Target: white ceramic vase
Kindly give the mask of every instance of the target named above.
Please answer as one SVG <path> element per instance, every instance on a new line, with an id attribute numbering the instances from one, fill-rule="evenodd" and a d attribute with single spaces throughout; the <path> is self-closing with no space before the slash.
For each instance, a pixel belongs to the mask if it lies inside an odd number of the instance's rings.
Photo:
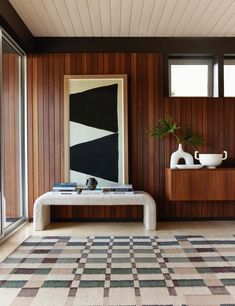
<path id="1" fill-rule="evenodd" d="M 179 144 L 178 150 L 172 153 L 171 155 L 170 164 L 170 168 L 172 169 L 176 168 L 176 166 L 179 162 L 180 159 L 184 159 L 186 165 L 192 165 L 194 164 L 194 160 L 192 155 L 191 154 L 184 151 L 182 147 L 182 144 Z"/>

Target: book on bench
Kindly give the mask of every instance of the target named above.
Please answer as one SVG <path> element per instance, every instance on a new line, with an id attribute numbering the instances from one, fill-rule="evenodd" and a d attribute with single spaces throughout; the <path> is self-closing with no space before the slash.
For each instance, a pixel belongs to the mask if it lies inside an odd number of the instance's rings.
<path id="1" fill-rule="evenodd" d="M 126 185 L 115 185 L 107 187 L 104 187 L 103 190 L 104 193 L 108 193 L 121 194 L 132 194 L 134 193 L 133 188 L 134 187 L 130 184 Z"/>
<path id="2" fill-rule="evenodd" d="M 95 190 L 83 189 L 81 191 L 81 195 L 92 195 L 103 194 L 103 188 L 96 188 Z"/>
<path id="3" fill-rule="evenodd" d="M 65 183 L 67 182 L 61 182 L 59 183 L 54 183 L 53 186 L 53 191 L 77 191 L 77 183 L 73 182 Z"/>

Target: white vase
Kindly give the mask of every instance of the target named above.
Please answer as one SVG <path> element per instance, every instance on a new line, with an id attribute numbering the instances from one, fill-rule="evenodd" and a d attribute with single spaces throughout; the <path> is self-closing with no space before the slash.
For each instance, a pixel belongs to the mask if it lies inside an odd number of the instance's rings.
<path id="1" fill-rule="evenodd" d="M 170 168 L 172 169 L 176 168 L 176 166 L 179 162 L 180 159 L 184 159 L 186 165 L 190 165 L 194 164 L 194 160 L 192 155 L 191 154 L 184 151 L 182 147 L 182 144 L 179 144 L 178 150 L 172 153 L 171 155 L 170 164 Z"/>

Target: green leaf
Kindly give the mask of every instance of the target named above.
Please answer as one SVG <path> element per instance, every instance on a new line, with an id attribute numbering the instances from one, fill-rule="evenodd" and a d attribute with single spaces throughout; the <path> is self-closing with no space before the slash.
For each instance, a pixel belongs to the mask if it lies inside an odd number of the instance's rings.
<path id="1" fill-rule="evenodd" d="M 187 130 L 185 134 L 182 136 L 181 141 L 183 143 L 189 144 L 190 145 L 195 149 L 196 149 L 201 145 L 205 144 L 205 141 L 203 136 L 192 132 L 191 130 Z"/>
<path id="2" fill-rule="evenodd" d="M 150 132 L 151 137 L 152 136 L 157 137 L 161 139 L 165 137 L 166 135 L 173 134 L 176 132 L 174 131 L 181 128 L 177 126 L 176 122 L 174 122 L 170 119 L 160 119 L 157 126 Z"/>
<path id="3" fill-rule="evenodd" d="M 205 144 L 205 141 L 202 135 L 201 135 L 194 133 L 189 129 L 186 130 L 186 132 L 181 132 L 181 135 L 176 136 L 176 131 L 182 128 L 178 127 L 176 122 L 172 121 L 172 119 L 166 119 L 162 118 L 164 119 L 160 119 L 157 126 L 153 128 L 153 130 L 149 132 L 151 136 L 160 138 L 161 139 L 168 135 L 172 135 L 173 136 L 177 139 L 178 143 L 185 143 L 190 145 L 195 149 L 196 149 L 201 145 Z"/>

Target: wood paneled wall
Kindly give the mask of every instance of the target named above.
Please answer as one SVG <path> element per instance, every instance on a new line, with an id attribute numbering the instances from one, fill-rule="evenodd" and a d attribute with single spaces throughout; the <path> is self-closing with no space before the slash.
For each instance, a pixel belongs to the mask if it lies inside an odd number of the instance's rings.
<path id="1" fill-rule="evenodd" d="M 19 140 L 20 142 L 19 125 L 19 58 L 18 54 L 10 53 L 3 53 L 3 99 L 2 110 L 3 128 L 2 132 L 3 146 L 2 156 L 3 160 L 3 194 L 5 201 L 5 213 L 7 218 L 17 218 L 21 216 L 20 191 L 20 147 Z"/>
<path id="2" fill-rule="evenodd" d="M 169 202 L 165 196 L 165 167 L 169 166 L 170 155 L 177 147 L 175 140 L 170 138 L 160 141 L 149 136 L 148 132 L 161 117 L 171 117 L 177 121 L 179 125 L 190 127 L 205 136 L 207 144 L 200 149 L 205 152 L 220 152 L 227 149 L 230 159 L 223 164 L 227 166 L 235 166 L 235 140 L 234 136 L 235 124 L 235 98 L 163 98 L 163 55 L 154 53 L 83 53 L 66 54 L 45 54 L 28 56 L 28 117 L 29 213 L 31 218 L 33 209 L 33 202 L 41 194 L 51 189 L 53 182 L 58 181 L 63 181 L 64 173 L 63 95 L 64 87 L 63 79 L 64 75 L 89 74 L 128 74 L 129 150 L 129 165 L 130 181 L 136 189 L 147 191 L 154 197 L 157 203 L 158 219 L 225 218 L 235 217 L 235 202 Z M 52 218 L 142 218 L 142 211 L 140 207 L 59 207 L 55 207 L 53 211 Z"/>

